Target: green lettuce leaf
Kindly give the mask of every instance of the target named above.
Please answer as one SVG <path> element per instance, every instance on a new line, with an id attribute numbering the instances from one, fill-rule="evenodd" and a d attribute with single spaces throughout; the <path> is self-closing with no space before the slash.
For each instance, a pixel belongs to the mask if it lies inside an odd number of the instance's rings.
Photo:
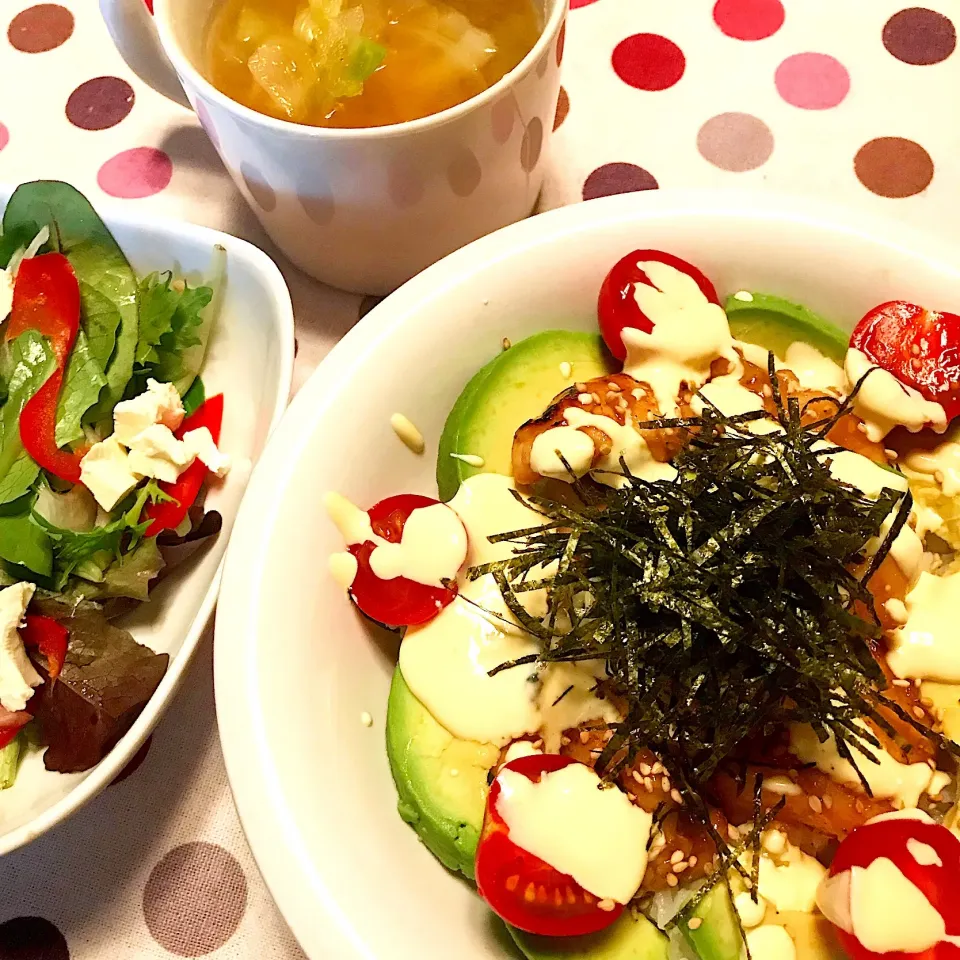
<path id="1" fill-rule="evenodd" d="M 56 181 L 38 181 L 21 185 L 10 198 L 3 216 L 4 235 L 33 226 L 48 224 L 51 232 L 51 246 L 67 255 L 84 290 L 91 290 L 110 302 L 119 316 L 119 323 L 111 344 L 104 325 L 99 329 L 95 354 L 99 359 L 108 358 L 105 370 L 107 384 L 92 418 L 105 419 L 122 397 L 133 372 L 134 354 L 138 337 L 137 281 L 133 271 L 116 241 L 85 197 L 69 184 Z"/>
<path id="2" fill-rule="evenodd" d="M 175 299 L 175 305 L 166 330 L 153 348 L 155 359 L 150 362 L 150 375 L 162 382 L 175 382 L 182 379 L 189 372 L 185 366 L 185 356 L 190 348 L 202 345 L 205 340 L 205 322 L 204 311 L 213 298 L 212 288 L 205 286 L 191 288 L 186 284 L 181 292 L 168 287 L 168 299 Z M 198 371 L 192 370 L 186 387 L 191 383 Z"/>
<path id="3" fill-rule="evenodd" d="M 32 574 L 46 579 L 50 577 L 53 571 L 53 551 L 50 538 L 41 526 L 33 520 L 30 506 L 26 504 L 17 512 L 0 515 L 0 559 L 19 568 L 26 572 L 22 579 L 33 579 Z"/>
<path id="4" fill-rule="evenodd" d="M 93 354 L 85 332 L 81 329 L 77 335 L 69 361 L 64 385 L 59 399 L 55 437 L 57 445 L 61 447 L 71 444 L 83 437 L 82 423 L 85 414 L 97 403 L 102 389 L 107 382 L 103 369 Z"/>
<path id="5" fill-rule="evenodd" d="M 112 356 L 116 342 L 117 331 L 121 322 L 121 315 L 116 305 L 108 298 L 88 283 L 81 281 L 80 285 L 81 303 L 81 320 L 82 328 L 86 336 L 91 357 L 95 359 L 101 371 L 106 371 Z"/>
<path id="6" fill-rule="evenodd" d="M 184 394 L 182 400 L 185 416 L 191 416 L 206 400 L 205 387 L 202 378 L 198 375 Z"/>
<path id="7" fill-rule="evenodd" d="M 39 473 L 39 467 L 25 451 L 20 438 L 19 418 L 25 404 L 46 380 L 54 368 L 53 355 L 46 340 L 37 331 L 27 330 L 3 350 L 2 365 L 8 388 L 8 399 L 0 410 L 0 504 L 5 504 L 18 499 L 30 490 Z"/>
<path id="8" fill-rule="evenodd" d="M 145 602 L 149 596 L 150 585 L 163 569 L 164 561 L 155 537 L 142 539 L 136 548 L 118 559 L 105 570 L 97 593 L 98 597 L 113 598 L 125 597 Z"/>

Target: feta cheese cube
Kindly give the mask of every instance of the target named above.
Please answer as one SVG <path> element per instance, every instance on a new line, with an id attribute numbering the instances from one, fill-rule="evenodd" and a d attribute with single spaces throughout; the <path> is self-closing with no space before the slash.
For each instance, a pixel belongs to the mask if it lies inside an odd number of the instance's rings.
<path id="1" fill-rule="evenodd" d="M 196 454 L 191 451 L 184 442 L 176 439 L 170 429 L 160 424 L 153 424 L 131 439 L 129 446 L 129 464 L 132 471 L 141 475 L 172 483 L 176 481 L 181 473 L 196 459 Z"/>
<path id="2" fill-rule="evenodd" d="M 91 492 L 99 505 L 105 510 L 109 511 L 134 488 L 142 477 L 133 470 L 126 451 L 114 435 L 93 445 L 81 461 L 81 481 Z"/>
<path id="3" fill-rule="evenodd" d="M 15 712 L 24 710 L 35 688 L 43 682 L 28 657 L 18 630 L 35 589 L 34 583 L 21 582 L 0 590 L 0 704 L 7 710 Z"/>
<path id="4" fill-rule="evenodd" d="M 184 433 L 183 443 L 212 473 L 221 478 L 229 471 L 231 464 L 230 456 L 222 453 L 216 445 L 208 428 L 204 427 Z"/>
<path id="5" fill-rule="evenodd" d="M 0 323 L 11 313 L 13 297 L 14 278 L 10 272 L 6 270 L 0 270 Z"/>
<path id="6" fill-rule="evenodd" d="M 160 424 L 171 430 L 177 429 L 183 421 L 184 410 L 180 396 L 173 384 L 161 383 L 148 378 L 146 391 L 138 396 L 117 404 L 114 410 L 114 438 L 128 447 L 136 436 L 155 424 Z"/>

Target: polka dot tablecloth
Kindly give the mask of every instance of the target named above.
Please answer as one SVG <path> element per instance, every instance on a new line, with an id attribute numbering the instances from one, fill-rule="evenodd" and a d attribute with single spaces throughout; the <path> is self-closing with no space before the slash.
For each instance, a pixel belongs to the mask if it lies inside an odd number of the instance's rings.
<path id="1" fill-rule="evenodd" d="M 960 57 L 955 51 L 960 10 L 956 0 L 930 0 L 922 7 L 906 7 L 897 0 L 572 0 L 565 36 L 563 86 L 554 116 L 541 119 L 555 128 L 541 205 L 548 208 L 606 195 L 680 185 L 757 187 L 824 196 L 887 213 L 950 236 L 960 216 L 960 118 L 956 111 Z M 67 824 L 0 862 L 0 960 L 120 960 L 177 956 L 293 960 L 302 956 L 273 905 L 246 848 L 229 793 L 216 734 L 208 641 L 170 712 L 123 777 Z M 142 211 L 207 223 L 245 237 L 274 252 L 227 176 L 194 116 L 148 89 L 126 69 L 110 42 L 93 0 L 28 5 L 24 0 L 0 0 L 0 180 L 13 183 L 33 178 L 67 178 L 99 205 L 112 200 Z M 322 288 L 279 259 L 293 294 L 297 316 L 297 387 L 373 301 Z"/>

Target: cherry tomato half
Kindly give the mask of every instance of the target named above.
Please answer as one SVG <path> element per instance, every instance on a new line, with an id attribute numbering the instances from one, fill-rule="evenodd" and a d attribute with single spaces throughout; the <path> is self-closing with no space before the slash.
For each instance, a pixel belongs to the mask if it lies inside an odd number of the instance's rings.
<path id="1" fill-rule="evenodd" d="M 871 361 L 889 372 L 901 382 L 918 390 L 927 400 L 941 403 L 949 420 L 960 414 L 960 315 L 935 311 L 904 301 L 891 301 L 875 307 L 862 318 L 851 335 L 850 346 L 864 353 Z"/>
<path id="2" fill-rule="evenodd" d="M 365 615 L 389 627 L 411 626 L 421 624 L 433 618 L 457 596 L 457 587 L 455 581 L 448 587 L 436 587 L 420 583 L 401 576 L 385 580 L 376 576 L 370 565 L 370 556 L 376 547 L 373 542 L 367 541 L 361 544 L 348 545 L 348 549 L 358 561 L 357 573 L 349 589 L 350 596 Z M 391 497 L 379 502 L 367 511 L 374 533 L 391 543 L 400 543 L 406 521 L 414 510 L 435 505 L 440 502 L 424 496 L 406 494 Z"/>
<path id="3" fill-rule="evenodd" d="M 960 840 L 945 827 L 929 820 L 899 818 L 872 821 L 856 829 L 840 844 L 829 871 L 831 877 L 855 867 L 865 868 L 879 858 L 890 859 L 908 881 L 917 887 L 944 919 L 948 935 L 960 932 Z M 959 960 L 960 947 L 949 943 L 942 943 L 919 953 L 890 952 L 876 953 L 863 946 L 854 935 L 837 927 L 836 934 L 844 948 L 853 960 Z M 920 863 L 909 847 L 910 839 L 934 850 L 941 863 Z"/>
<path id="4" fill-rule="evenodd" d="M 496 809 L 501 785 L 495 779 L 488 794 L 484 825 L 476 856 L 475 868 L 478 892 L 503 920 L 524 931 L 545 936 L 573 936 L 596 932 L 615 922 L 624 907 L 618 903 L 613 910 L 605 911 L 598 906 L 598 898 L 589 893 L 569 875 L 564 874 L 514 843 L 509 836 L 509 828 Z M 576 761 L 571 758 L 554 755 L 537 755 L 518 758 L 504 767 L 538 783 L 542 774 L 558 770 Z"/>
<path id="5" fill-rule="evenodd" d="M 633 294 L 634 285 L 638 283 L 654 286 L 638 264 L 653 261 L 663 263 L 690 276 L 697 284 L 706 299 L 719 305 L 720 301 L 712 283 L 701 271 L 687 262 L 671 254 L 654 250 L 635 250 L 618 261 L 607 275 L 601 287 L 598 300 L 598 317 L 601 334 L 608 348 L 617 359 L 623 360 L 626 356 L 626 349 L 623 343 L 621 333 L 624 328 L 636 328 L 648 333 L 653 330 L 653 323 L 640 309 Z"/>

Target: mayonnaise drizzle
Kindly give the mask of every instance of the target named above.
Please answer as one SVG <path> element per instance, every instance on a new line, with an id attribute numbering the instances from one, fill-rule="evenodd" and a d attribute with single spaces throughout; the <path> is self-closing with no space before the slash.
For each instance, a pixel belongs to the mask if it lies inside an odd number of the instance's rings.
<path id="1" fill-rule="evenodd" d="M 922 571 L 916 584 L 906 596 L 907 619 L 904 625 L 893 632 L 887 660 L 892 671 L 899 678 L 923 679 L 960 684 L 960 636 L 957 629 L 957 616 L 960 609 L 960 571 L 939 577 Z"/>
<path id="2" fill-rule="evenodd" d="M 960 494 L 960 443 L 953 441 L 945 441 L 931 450 L 916 450 L 905 455 L 902 462 L 906 468 L 933 477 L 940 486 L 944 495 L 951 498 Z"/>
<path id="3" fill-rule="evenodd" d="M 868 439 L 875 442 L 883 439 L 895 426 L 902 425 L 915 434 L 928 426 L 941 434 L 946 428 L 947 422 L 945 411 L 941 405 L 927 400 L 915 389 L 902 383 L 889 372 L 875 365 L 859 350 L 852 348 L 846 353 L 845 370 L 851 387 L 870 371 L 853 401 L 854 412 L 864 422 Z"/>
<path id="4" fill-rule="evenodd" d="M 928 791 L 935 772 L 925 763 L 901 764 L 881 748 L 871 748 L 876 763 L 850 743 L 847 744 L 861 772 L 869 783 L 874 796 L 899 800 L 906 807 L 916 807 L 921 795 Z M 790 750 L 801 762 L 813 764 L 837 782 L 849 785 L 858 790 L 863 789 L 855 767 L 839 754 L 834 735 L 828 731 L 826 742 L 821 743 L 812 727 L 806 724 L 791 724 L 789 728 Z M 865 721 L 857 721 L 865 729 Z"/>
<path id="5" fill-rule="evenodd" d="M 647 444 L 635 427 L 634 421 L 628 416 L 624 425 L 609 417 L 592 414 L 577 407 L 568 407 L 563 413 L 568 425 L 555 427 L 543 432 L 536 437 L 531 449 L 531 468 L 540 475 L 570 482 L 574 480 L 560 458 L 565 459 L 576 477 L 581 477 L 590 472 L 594 479 L 607 486 L 620 487 L 627 482 L 620 462 L 622 458 L 631 474 L 645 480 L 674 479 L 677 470 L 667 463 L 661 463 L 654 459 Z M 580 428 L 589 426 L 598 429 L 610 438 L 612 449 L 593 466 L 593 459 L 596 452 L 593 440 Z"/>
<path id="6" fill-rule="evenodd" d="M 376 545 L 368 560 L 373 573 L 382 580 L 404 577 L 415 582 L 438 587 L 446 580 L 454 579 L 467 554 L 467 536 L 464 527 L 453 510 L 441 503 L 414 509 L 406 519 L 399 543 L 392 543 L 374 533 L 369 516 L 340 494 L 332 492 L 325 494 L 324 502 L 329 514 L 348 546 L 370 541 Z M 331 570 L 339 583 L 346 575 L 349 566 L 345 560 L 333 560 Z"/>
<path id="7" fill-rule="evenodd" d="M 399 667 L 409 687 L 442 726 L 459 738 L 503 745 L 519 737 L 540 732 L 548 751 L 558 751 L 563 730 L 589 720 L 619 720 L 615 706 L 592 693 L 604 670 L 602 662 L 514 667 L 490 676 L 489 671 L 503 663 L 540 653 L 539 644 L 517 624 L 491 574 L 471 582 L 461 573 L 459 596 L 428 623 L 408 629 L 401 645 Z M 544 523 L 546 519 L 514 498 L 512 479 L 494 474 L 480 474 L 466 479 L 449 505 L 467 529 L 469 547 L 465 568 L 512 557 L 514 545 L 509 542 L 490 543 L 488 537 L 502 532 L 533 527 Z M 538 589 L 520 595 L 525 607 L 533 616 L 545 616 L 546 592 Z"/>
<path id="8" fill-rule="evenodd" d="M 676 413 L 680 388 L 683 382 L 696 389 L 708 380 L 712 362 L 720 356 L 734 364 L 737 360 L 726 315 L 721 306 L 710 302 L 690 276 L 666 264 L 651 261 L 637 263 L 653 285 L 638 283 L 634 285 L 634 297 L 640 309 L 654 324 L 650 333 L 628 327 L 621 333 L 627 352 L 624 371 L 639 381 L 648 383 L 656 396 L 660 412 L 668 416 Z"/>
<path id="9" fill-rule="evenodd" d="M 569 874 L 585 889 L 596 897 L 624 904 L 631 900 L 642 882 L 647 863 L 647 846 L 652 825 L 652 815 L 638 807 L 616 786 L 601 788 L 601 781 L 592 768 L 580 763 L 574 763 L 557 770 L 543 774 L 537 784 L 510 769 L 502 770 L 497 779 L 501 787 L 496 809 L 510 829 L 510 839 L 523 849 L 546 862 L 562 873 Z"/>

